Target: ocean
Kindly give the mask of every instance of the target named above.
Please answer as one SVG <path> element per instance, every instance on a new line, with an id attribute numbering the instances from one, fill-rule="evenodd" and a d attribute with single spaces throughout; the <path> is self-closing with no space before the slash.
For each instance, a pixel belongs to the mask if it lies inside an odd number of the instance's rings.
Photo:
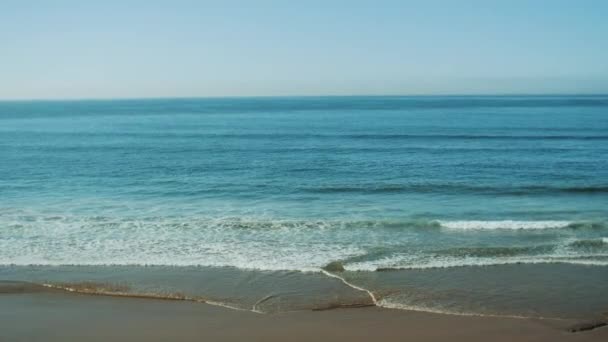
<path id="1" fill-rule="evenodd" d="M 0 101 L 0 280 L 25 280 L 57 287 L 98 291 L 120 288 L 122 292 L 162 295 L 179 294 L 239 309 L 269 312 L 367 305 L 458 314 L 536 317 L 588 317 L 608 310 L 608 96 L 448 96 L 388 97 L 306 97 L 45 101 Z"/>

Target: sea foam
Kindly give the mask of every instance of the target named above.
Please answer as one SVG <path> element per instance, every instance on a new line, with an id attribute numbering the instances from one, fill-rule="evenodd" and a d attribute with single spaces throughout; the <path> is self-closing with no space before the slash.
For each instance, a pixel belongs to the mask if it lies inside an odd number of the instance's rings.
<path id="1" fill-rule="evenodd" d="M 478 221 L 392 220 L 330 220 L 290 219 L 267 217 L 162 217 L 85 216 L 77 215 L 46 215 L 34 212 L 8 212 L 0 216 L 0 224 L 7 229 L 0 230 L 0 264 L 7 265 L 154 265 L 177 266 L 230 267 L 243 269 L 312 271 L 317 272 L 330 262 L 340 261 L 348 271 L 373 271 L 385 269 L 479 266 L 507 263 L 564 262 L 604 265 L 604 249 L 577 248 L 589 245 L 586 240 L 593 240 L 592 245 L 608 243 L 603 222 L 592 224 L 563 221 Z M 567 239 L 562 238 L 537 244 L 529 244 L 524 233 L 518 241 L 486 246 L 477 244 L 489 235 L 483 230 L 505 230 L 553 229 L 572 228 Z M 463 244 L 459 231 L 480 231 Z M 448 238 L 459 244 L 446 249 L 439 242 Z M 581 238 L 575 236 L 579 226 L 592 228 L 581 230 Z M 591 254 L 587 259 L 576 259 L 584 253 Z M 584 241 L 569 245 L 574 238 Z"/>
<path id="2" fill-rule="evenodd" d="M 445 221 L 439 221 L 441 227 L 449 229 L 466 230 L 483 230 L 506 229 L 518 230 L 523 229 L 553 229 L 566 228 L 572 224 L 572 222 L 568 221 L 549 220 L 545 221 L 519 221 L 513 220 L 491 221 Z"/>

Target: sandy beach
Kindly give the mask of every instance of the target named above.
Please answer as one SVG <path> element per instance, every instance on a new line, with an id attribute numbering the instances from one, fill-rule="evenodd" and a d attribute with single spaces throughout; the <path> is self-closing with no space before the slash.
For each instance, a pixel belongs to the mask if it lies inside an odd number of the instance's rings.
<path id="1" fill-rule="evenodd" d="M 373 307 L 319 311 L 301 311 L 276 314 L 260 314 L 223 308 L 206 304 L 181 301 L 129 298 L 76 294 L 23 283 L 5 283 L 0 289 L 0 341 L 223 341 L 309 341 L 313 340 L 332 341 L 366 341 L 372 339 L 387 341 L 445 341 L 450 340 L 485 341 L 489 339 L 496 341 L 604 341 L 608 339 L 608 328 L 602 327 L 580 332 L 570 332 L 569 328 L 585 322 L 570 320 L 521 319 L 444 315 L 377 308 Z"/>

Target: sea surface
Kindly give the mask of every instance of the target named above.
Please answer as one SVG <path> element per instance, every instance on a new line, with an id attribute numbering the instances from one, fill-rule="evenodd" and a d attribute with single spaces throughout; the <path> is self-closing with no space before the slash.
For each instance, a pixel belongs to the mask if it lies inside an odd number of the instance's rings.
<path id="1" fill-rule="evenodd" d="M 608 311 L 608 96 L 457 96 L 449 97 L 315 97 L 49 101 L 0 101 L 0 280 L 22 280 L 67 287 L 86 284 L 85 288 L 120 283 L 122 291 L 161 294 L 180 293 L 242 309 L 269 312 L 374 304 L 394 308 L 468 314 L 543 317 L 584 317 Z"/>

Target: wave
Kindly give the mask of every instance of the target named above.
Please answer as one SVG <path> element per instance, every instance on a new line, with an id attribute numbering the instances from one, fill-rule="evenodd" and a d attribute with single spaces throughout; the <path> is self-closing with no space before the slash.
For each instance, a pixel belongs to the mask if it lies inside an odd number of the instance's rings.
<path id="1" fill-rule="evenodd" d="M 329 133 L 325 134 L 319 133 L 232 133 L 182 132 L 176 133 L 172 132 L 142 131 L 102 132 L 88 132 L 52 131 L 43 134 L 52 136 L 97 137 L 101 138 L 108 137 L 123 137 L 147 139 L 170 139 L 174 138 L 185 139 L 234 139 L 257 140 L 273 140 L 277 139 L 286 140 L 309 139 L 339 139 L 362 140 L 504 140 L 513 141 L 530 140 L 534 141 L 545 140 L 608 140 L 608 135 L 602 134 L 518 134 L 514 135 L 500 134 L 419 134 L 385 133 L 356 133 L 352 134 L 344 133 Z M 38 131 L 22 130 L 19 134 L 42 134 Z"/>
<path id="2" fill-rule="evenodd" d="M 337 135 L 337 137 L 347 137 L 353 139 L 391 139 L 419 139 L 466 140 L 608 140 L 608 135 L 498 135 L 476 134 L 354 134 L 352 135 Z"/>
<path id="3" fill-rule="evenodd" d="M 608 107 L 608 100 L 605 95 L 541 96 L 489 96 L 328 96 L 314 97 L 220 98 L 189 98 L 135 99 L 43 101 L 18 101 L 0 102 L 0 119 L 17 119 L 43 117 L 49 113 L 56 117 L 87 117 L 101 115 L 109 117 L 129 115 L 136 116 L 161 115 L 180 113 L 191 115 L 215 115 L 220 114 L 308 112 L 313 111 L 376 111 L 483 108 L 527 108 L 550 107 Z M 41 108 L 45 110 L 31 110 Z"/>
<path id="4" fill-rule="evenodd" d="M 346 271 L 361 272 L 378 272 L 408 270 L 443 269 L 459 267 L 485 267 L 506 265 L 527 264 L 564 264 L 594 266 L 599 266 L 603 267 L 608 266 L 608 254 L 599 256 L 597 255 L 574 257 L 547 256 L 539 257 L 531 257 L 527 256 L 523 257 L 503 258 L 474 257 L 458 259 L 459 258 L 441 258 L 424 261 L 414 264 L 400 263 L 399 258 L 383 260 L 375 262 L 368 262 L 343 266 Z"/>
<path id="5" fill-rule="evenodd" d="M 509 257 L 523 255 L 532 255 L 547 254 L 553 252 L 557 247 L 557 245 L 540 245 L 538 246 L 521 246 L 499 247 L 465 247 L 451 248 L 442 250 L 434 251 L 434 255 L 443 255 L 457 257 Z"/>
<path id="6" fill-rule="evenodd" d="M 478 186 L 442 183 L 429 183 L 425 184 L 365 184 L 356 186 L 348 185 L 340 186 L 342 185 L 302 188 L 298 190 L 305 192 L 322 194 L 359 193 L 365 194 L 384 193 L 440 193 L 471 194 L 512 195 L 522 195 L 565 194 L 601 194 L 608 193 L 608 186 L 603 185 L 579 186 L 515 186 L 511 187 L 497 186 Z"/>
<path id="7" fill-rule="evenodd" d="M 541 221 L 520 221 L 512 220 L 490 221 L 482 221 L 478 220 L 466 221 L 445 221 L 439 220 L 438 222 L 442 228 L 457 230 L 492 230 L 501 229 L 522 230 L 533 229 L 531 230 L 546 229 L 551 229 L 572 228 L 579 227 L 586 224 L 584 223 L 579 223 L 568 221 L 553 220 Z"/>
<path id="8" fill-rule="evenodd" d="M 602 238 L 592 239 L 587 239 L 577 240 L 570 243 L 567 245 L 570 247 L 591 249 L 596 248 L 605 249 L 603 248 L 608 249 L 608 240 L 607 236 Z"/>
<path id="9" fill-rule="evenodd" d="M 370 146 L 366 145 L 354 147 L 341 145 L 338 149 L 334 146 L 283 146 L 279 147 L 261 146 L 256 148 L 256 152 L 274 154 L 297 153 L 334 153 L 338 152 L 343 153 L 385 153 L 408 152 L 455 153 L 467 153 L 476 154 L 481 152 L 502 153 L 513 153 L 556 154 L 580 151 L 580 148 L 572 147 L 542 147 L 536 146 L 530 147 L 510 146 L 490 147 L 468 146 L 427 146 L 422 144 L 415 146 Z M 93 145 L 77 146 L 73 145 L 61 146 L 48 146 L 41 142 L 28 145 L 19 145 L 20 149 L 24 150 L 62 152 L 119 152 L 128 150 L 134 153 L 142 153 L 150 151 L 148 146 Z M 244 146 L 202 146 L 188 147 L 167 145 L 155 146 L 155 154 L 203 153 L 241 153 L 251 151 L 251 148 Z M 594 151 L 601 152 L 608 152 L 608 148 L 594 147 Z M 321 170 L 321 168 L 303 168 L 307 170 Z M 242 168 L 233 168 L 237 171 Z"/>
<path id="10" fill-rule="evenodd" d="M 141 265 L 228 267 L 273 271 L 286 270 L 316 272 L 332 261 L 342 261 L 345 269 L 361 268 L 376 269 L 395 267 L 429 267 L 438 263 L 456 266 L 469 263 L 512 260 L 525 257 L 533 261 L 562 254 L 559 250 L 552 251 L 550 246 L 525 247 L 517 246 L 489 247 L 478 244 L 492 234 L 504 234 L 504 230 L 519 231 L 555 229 L 564 230 L 564 238 L 571 238 L 579 234 L 592 237 L 605 232 L 606 222 L 564 221 L 517 221 L 513 220 L 493 221 L 459 221 L 418 219 L 369 219 L 365 220 L 347 219 L 286 219 L 258 217 L 137 217 L 73 216 L 43 215 L 18 211 L 13 213 L 0 212 L 0 265 Z M 592 249 L 597 242 L 580 242 L 566 248 L 574 256 L 580 254 L 599 255 L 605 251 Z M 463 240 L 466 233 L 471 239 L 467 246 L 438 250 L 442 244 L 434 244 L 439 237 Z M 524 246 L 529 234 L 521 232 L 507 232 L 510 238 L 517 238 Z"/>
<path id="11" fill-rule="evenodd" d="M 149 229 L 160 228 L 172 228 L 179 229 L 185 232 L 195 229 L 204 229 L 208 228 L 219 229 L 254 230 L 300 230 L 354 228 L 399 227 L 439 227 L 438 223 L 432 220 L 406 220 L 390 219 L 380 220 L 369 219 L 365 220 L 349 219 L 301 219 L 279 218 L 260 216 L 219 216 L 173 217 L 155 216 L 133 217 L 59 215 L 48 215 L 18 210 L 16 211 L 7 210 L 0 213 L 0 218 L 7 227 L 16 229 L 30 226 L 39 225 L 41 230 L 56 225 L 66 229 L 84 227 L 107 229 L 117 228 L 126 229 L 132 229 L 148 225 Z"/>
<path id="12" fill-rule="evenodd" d="M 100 233 L 105 230 L 112 229 L 119 229 L 129 231 L 148 228 L 150 232 L 168 230 L 185 233 L 206 229 L 211 229 L 215 231 L 228 230 L 292 231 L 305 231 L 310 230 L 319 231 L 369 229 L 435 229 L 439 228 L 457 230 L 482 230 L 505 229 L 521 230 L 532 229 L 603 229 L 608 227 L 606 221 L 530 220 L 458 220 L 401 218 L 357 219 L 344 218 L 340 219 L 301 219 L 279 218 L 260 216 L 243 216 L 173 217 L 157 216 L 135 217 L 47 215 L 21 211 L 0 211 L 0 222 L 5 226 L 11 229 L 37 229 L 36 233 L 42 233 L 46 230 L 52 228 L 59 232 L 66 231 L 90 229 Z"/>

